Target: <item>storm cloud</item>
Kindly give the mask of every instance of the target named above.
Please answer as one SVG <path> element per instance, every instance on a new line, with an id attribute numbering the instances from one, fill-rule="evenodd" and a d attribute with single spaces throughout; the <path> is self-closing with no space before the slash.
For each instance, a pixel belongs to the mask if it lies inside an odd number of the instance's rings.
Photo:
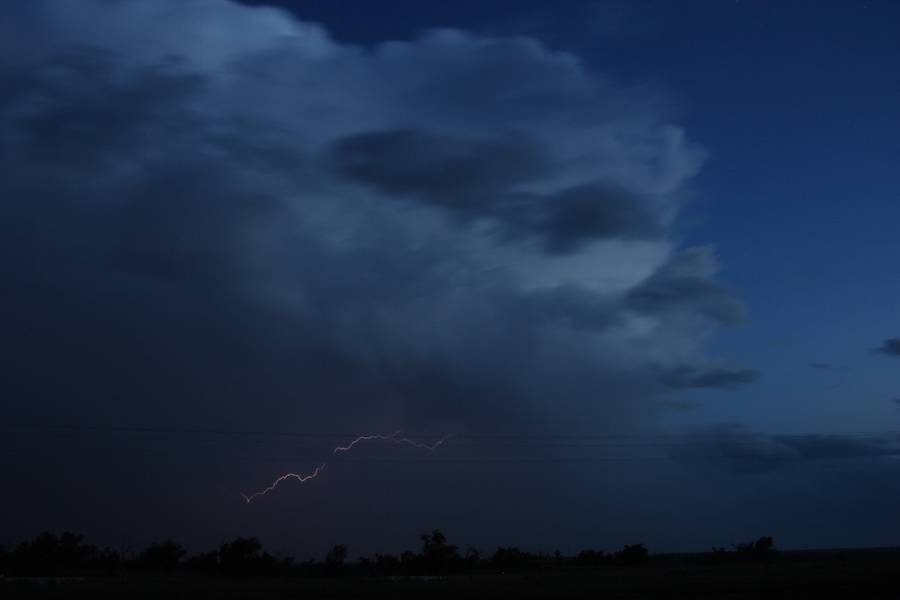
<path id="1" fill-rule="evenodd" d="M 659 217 L 643 199 L 623 188 L 600 182 L 585 183 L 544 196 L 525 192 L 529 184 L 556 175 L 552 156 L 541 156 L 542 147 L 532 147 L 522 139 L 475 140 L 456 140 L 410 131 L 392 131 L 356 135 L 338 142 L 335 151 L 339 171 L 355 180 L 373 185 L 388 195 L 431 203 L 466 221 L 482 218 L 494 222 L 507 234 L 523 236 L 532 235 L 543 239 L 546 251 L 563 253 L 575 251 L 589 240 L 609 238 L 640 239 L 659 239 L 665 232 Z"/>
<path id="2" fill-rule="evenodd" d="M 272 10 L 210 0 L 95 1 L 77 4 L 40 2 L 4 6 L 0 70 L 0 248 L 5 336 L 16 357 L 0 365 L 12 419 L 136 423 L 186 421 L 217 427 L 273 427 L 335 431 L 405 427 L 422 431 L 536 430 L 607 431 L 653 428 L 658 396 L 690 388 L 730 389 L 754 382 L 758 372 L 707 355 L 706 342 L 719 327 L 743 321 L 744 306 L 716 279 L 718 265 L 712 247 L 682 248 L 675 240 L 680 200 L 705 158 L 649 88 L 627 86 L 531 39 L 486 37 L 453 30 L 428 31 L 414 39 L 362 47 L 337 43 L 323 28 Z"/>
<path id="3" fill-rule="evenodd" d="M 545 371 L 538 358 L 550 343 L 615 378 L 650 378 L 661 361 L 678 368 L 661 378 L 666 386 L 730 386 L 752 380 L 748 372 L 694 372 L 684 361 L 702 361 L 702 339 L 681 319 L 685 316 L 727 323 L 740 321 L 742 308 L 713 278 L 716 268 L 710 248 L 677 252 L 667 234 L 677 203 L 674 195 L 696 170 L 703 155 L 674 126 L 660 120 L 628 90 L 592 73 L 571 56 L 551 51 L 531 40 L 481 38 L 453 31 L 434 31 L 410 42 L 390 42 L 371 48 L 341 46 L 315 25 L 300 23 L 274 11 L 204 1 L 181 13 L 188 36 L 169 31 L 166 3 L 90 3 L 63 21 L 49 3 L 14 13 L 7 27 L 62 28 L 38 55 L 7 60 L 3 89 L 4 181 L 5 268 L 22 272 L 9 293 L 23 301 L 40 285 L 59 286 L 87 305 L 101 297 L 140 313 L 132 326 L 193 315 L 203 306 L 206 320 L 241 313 L 243 318 L 219 324 L 254 336 L 256 320 L 281 319 L 297 332 L 296 345 L 321 347 L 369 374 L 375 365 L 428 363 L 430 372 L 451 371 L 477 337 L 486 355 L 485 372 L 467 374 L 490 387 L 507 386 L 499 363 L 520 362 Z M 205 9 L 214 12 L 219 34 L 243 43 L 196 40 Z M 94 35 L 93 18 L 111 21 L 110 31 Z M 613 348 L 629 358 L 611 364 L 603 357 Z M 137 44 L 125 32 L 156 41 L 153 45 Z M 634 327 L 638 318 L 657 321 L 657 327 Z M 162 312 L 158 298 L 178 298 Z M 687 356 L 684 339 L 697 339 Z M 434 402 L 427 392 L 414 402 Z"/>

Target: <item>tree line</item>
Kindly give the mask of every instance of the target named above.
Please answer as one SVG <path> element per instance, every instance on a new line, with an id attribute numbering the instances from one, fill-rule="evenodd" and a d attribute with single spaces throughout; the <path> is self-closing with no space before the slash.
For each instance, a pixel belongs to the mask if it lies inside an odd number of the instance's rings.
<path id="1" fill-rule="evenodd" d="M 619 551 L 584 550 L 574 556 L 564 556 L 558 551 L 551 555 L 527 552 L 515 547 L 498 547 L 492 554 L 484 555 L 473 546 L 463 551 L 451 544 L 439 529 L 420 535 L 421 546 L 418 552 L 406 551 L 398 555 L 377 554 L 349 562 L 347 545 L 339 544 L 330 549 L 322 560 L 296 561 L 293 557 L 274 555 L 265 550 L 257 537 L 240 537 L 224 543 L 218 549 L 191 555 L 173 539 L 156 542 L 136 553 L 128 554 L 86 543 L 83 535 L 66 532 L 59 535 L 47 532 L 8 549 L 0 547 L 0 574 L 8 576 L 49 576 L 116 575 L 124 573 L 189 574 L 237 578 L 258 577 L 364 577 L 433 575 L 438 576 L 511 571 L 529 571 L 613 566 L 638 567 L 645 565 L 653 558 L 643 544 L 626 545 Z M 764 537 L 752 542 L 735 546 L 730 550 L 715 547 L 711 552 L 696 556 L 705 564 L 749 562 L 769 563 L 775 555 L 772 537 Z"/>

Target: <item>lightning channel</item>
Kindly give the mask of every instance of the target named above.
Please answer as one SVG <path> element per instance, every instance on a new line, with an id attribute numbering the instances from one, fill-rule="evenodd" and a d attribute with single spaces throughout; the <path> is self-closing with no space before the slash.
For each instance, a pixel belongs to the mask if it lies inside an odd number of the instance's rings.
<path id="1" fill-rule="evenodd" d="M 287 473 L 279 477 L 268 487 L 260 491 L 254 493 L 250 495 L 240 494 L 244 501 L 248 504 L 258 497 L 265 495 L 274 490 L 284 480 L 292 478 L 297 480 L 302 484 L 312 479 L 316 478 L 325 467 L 327 463 L 323 463 L 319 466 L 310 474 Z"/>
<path id="2" fill-rule="evenodd" d="M 337 455 L 348 453 L 361 443 L 373 441 L 384 441 L 399 445 L 404 445 L 432 452 L 444 444 L 451 436 L 446 435 L 429 444 L 401 436 L 403 431 L 399 430 L 389 435 L 379 434 L 368 434 L 359 436 L 344 446 L 338 446 L 333 449 L 332 454 Z M 249 504 L 257 498 L 275 490 L 279 484 L 288 479 L 295 479 L 302 484 L 317 477 L 327 464 L 323 463 L 310 473 L 306 474 L 292 473 L 287 473 L 277 478 L 269 487 L 248 495 L 240 493 L 245 503 Z"/>
<path id="3" fill-rule="evenodd" d="M 433 451 L 445 443 L 450 436 L 444 436 L 431 444 L 422 443 L 406 437 L 401 437 L 402 431 L 397 431 L 390 435 L 371 434 L 360 436 L 351 441 L 348 445 L 335 447 L 332 453 L 336 455 L 349 452 L 356 446 L 361 443 L 374 440 L 387 441 L 400 445 L 408 445 L 423 450 Z"/>

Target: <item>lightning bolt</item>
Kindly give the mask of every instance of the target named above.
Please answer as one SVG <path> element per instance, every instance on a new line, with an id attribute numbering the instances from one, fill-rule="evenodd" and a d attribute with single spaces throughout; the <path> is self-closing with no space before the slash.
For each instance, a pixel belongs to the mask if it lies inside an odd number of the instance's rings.
<path id="1" fill-rule="evenodd" d="M 326 467 L 326 462 L 315 468 L 315 469 L 312 473 L 304 475 L 295 473 L 287 473 L 279 477 L 268 487 L 260 491 L 254 493 L 248 496 L 242 493 L 240 494 L 247 504 L 251 503 L 256 498 L 265 495 L 274 490 L 283 481 L 290 478 L 297 479 L 300 483 L 304 483 L 318 476 L 321 471 Z"/>
<path id="2" fill-rule="evenodd" d="M 445 443 L 450 436 L 446 435 L 430 444 L 420 442 L 401 436 L 403 432 L 399 430 L 390 435 L 376 434 L 368 434 L 357 437 L 345 446 L 338 446 L 334 448 L 332 454 L 337 455 L 350 452 L 356 445 L 370 441 L 387 441 L 399 445 L 407 445 L 432 452 Z M 292 478 L 304 483 L 317 477 L 327 464 L 323 463 L 311 473 L 305 475 L 296 473 L 287 473 L 279 477 L 268 487 L 250 495 L 240 494 L 244 501 L 248 504 L 258 497 L 265 495 L 274 490 L 284 480 Z"/>
<path id="3" fill-rule="evenodd" d="M 402 432 L 398 431 L 390 435 L 373 434 L 360 436 L 353 440 L 346 446 L 338 446 L 332 451 L 335 455 L 348 452 L 359 443 L 374 440 L 389 441 L 399 445 L 405 444 L 420 449 L 424 449 L 429 451 L 433 451 L 445 443 L 449 436 L 445 436 L 430 444 L 421 443 L 405 437 L 400 437 Z"/>
<path id="4" fill-rule="evenodd" d="M 389 436 L 377 434 L 373 434 L 360 436 L 351 441 L 347 446 L 339 446 L 334 448 L 333 453 L 335 455 L 348 452 L 359 443 L 374 440 L 395 441 L 401 432 L 398 431 Z"/>

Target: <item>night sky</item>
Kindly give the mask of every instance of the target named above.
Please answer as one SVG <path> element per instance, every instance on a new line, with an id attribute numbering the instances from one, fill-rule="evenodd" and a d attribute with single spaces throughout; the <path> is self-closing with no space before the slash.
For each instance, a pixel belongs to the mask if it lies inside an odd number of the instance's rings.
<path id="1" fill-rule="evenodd" d="M 453 544 L 568 552 L 642 542 L 653 550 L 705 550 L 771 534 L 783 548 L 897 545 L 900 541 L 900 262 L 900 4 L 886 1 L 418 1 L 59 0 L 3 3 L 0 9 L 0 399 L 0 544 L 48 530 L 79 530 L 98 542 L 126 549 L 170 536 L 200 551 L 236 535 L 258 535 L 269 548 L 304 558 L 346 542 L 352 556 L 414 547 L 420 532 L 441 527 Z M 286 473 L 309 474 L 326 462 L 313 480 L 286 479 L 264 496 L 243 500 Z M 334 455 L 359 435 L 399 432 Z"/>

